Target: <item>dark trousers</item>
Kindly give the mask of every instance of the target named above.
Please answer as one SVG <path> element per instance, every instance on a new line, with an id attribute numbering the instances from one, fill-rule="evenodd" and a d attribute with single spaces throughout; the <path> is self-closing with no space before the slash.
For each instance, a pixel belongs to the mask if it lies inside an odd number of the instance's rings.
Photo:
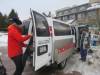
<path id="1" fill-rule="evenodd" d="M 23 71 L 26 64 L 27 59 L 30 54 L 30 51 L 28 47 L 23 55 L 21 55 L 11 58 L 15 64 L 16 68 L 16 72 L 15 70 L 14 75 L 21 75 Z"/>
<path id="2" fill-rule="evenodd" d="M 85 61 L 86 59 L 87 53 L 87 49 L 85 49 L 81 48 L 80 50 L 81 60 Z"/>
<path id="3" fill-rule="evenodd" d="M 21 55 L 11 58 L 13 61 L 16 67 L 16 69 L 14 73 L 14 75 L 21 75 L 23 71 L 24 68 L 23 65 L 22 59 L 23 55 Z"/>
<path id="4" fill-rule="evenodd" d="M 93 41 L 93 46 L 96 46 L 96 41 Z"/>

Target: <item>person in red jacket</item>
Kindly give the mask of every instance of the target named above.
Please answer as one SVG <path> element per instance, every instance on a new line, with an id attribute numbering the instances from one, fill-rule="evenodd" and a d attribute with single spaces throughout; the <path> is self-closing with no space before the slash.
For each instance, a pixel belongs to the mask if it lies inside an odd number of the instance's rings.
<path id="1" fill-rule="evenodd" d="M 31 36 L 31 35 L 22 36 L 22 26 L 23 28 L 22 23 L 18 18 L 14 18 L 10 21 L 14 22 L 8 27 L 8 57 L 10 57 L 14 63 L 16 67 L 16 72 L 15 70 L 14 75 L 21 75 L 23 70 L 23 66 L 22 59 L 23 54 L 22 47 L 26 47 L 28 45 L 24 44 L 24 41 L 28 40 Z"/>

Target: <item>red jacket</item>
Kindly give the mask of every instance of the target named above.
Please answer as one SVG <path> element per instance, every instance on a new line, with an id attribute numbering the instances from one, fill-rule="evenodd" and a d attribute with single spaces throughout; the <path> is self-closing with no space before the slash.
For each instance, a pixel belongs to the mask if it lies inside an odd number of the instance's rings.
<path id="1" fill-rule="evenodd" d="M 23 42 L 29 39 L 31 36 L 29 35 L 23 37 L 21 34 L 21 29 L 20 29 L 14 25 L 13 24 L 9 26 L 8 29 L 8 56 L 11 58 L 22 54 L 23 52 L 22 51 L 22 47 L 25 47 L 26 46 Z"/>

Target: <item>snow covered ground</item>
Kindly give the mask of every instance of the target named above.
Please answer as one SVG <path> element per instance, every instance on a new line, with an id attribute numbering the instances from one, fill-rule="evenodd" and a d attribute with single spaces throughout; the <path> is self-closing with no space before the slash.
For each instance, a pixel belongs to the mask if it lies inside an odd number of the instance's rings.
<path id="1" fill-rule="evenodd" d="M 82 61 L 78 59 L 80 59 L 80 55 L 78 54 L 73 55 L 68 61 L 67 64 L 66 68 L 64 70 L 65 73 L 70 73 L 74 71 L 78 71 L 79 72 L 83 75 L 100 75 L 100 46 L 96 47 L 92 47 L 93 51 L 93 53 L 92 54 L 88 54 L 86 62 L 82 62 Z M 89 64 L 89 62 L 90 61 L 93 63 Z"/>
<path id="2" fill-rule="evenodd" d="M 7 39 L 8 41 L 7 33 L 1 32 L 0 33 L 0 47 L 5 46 L 7 46 Z"/>
<path id="3" fill-rule="evenodd" d="M 79 61 L 80 57 L 79 53 L 74 54 L 68 61 L 65 69 L 63 70 L 65 74 L 69 73 L 73 73 L 71 72 L 75 71 L 79 72 L 83 75 L 100 75 L 100 46 L 98 46 L 94 47 L 96 46 L 92 47 L 94 46 L 91 47 L 93 51 L 93 53 L 87 56 L 87 61 L 86 62 L 82 62 L 80 59 Z M 7 40 L 8 38 L 7 37 L 7 33 L 0 33 L 0 47 L 4 47 L 5 46 L 6 48 L 7 44 Z M 92 61 L 91 65 L 90 63 L 89 65 L 89 61 Z"/>

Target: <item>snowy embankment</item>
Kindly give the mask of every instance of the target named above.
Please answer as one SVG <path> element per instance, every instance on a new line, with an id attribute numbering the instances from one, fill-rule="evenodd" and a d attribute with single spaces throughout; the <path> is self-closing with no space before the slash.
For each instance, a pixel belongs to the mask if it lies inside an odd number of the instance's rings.
<path id="1" fill-rule="evenodd" d="M 8 37 L 7 33 L 1 32 L 0 33 L 0 47 L 7 46 L 7 43 Z"/>

